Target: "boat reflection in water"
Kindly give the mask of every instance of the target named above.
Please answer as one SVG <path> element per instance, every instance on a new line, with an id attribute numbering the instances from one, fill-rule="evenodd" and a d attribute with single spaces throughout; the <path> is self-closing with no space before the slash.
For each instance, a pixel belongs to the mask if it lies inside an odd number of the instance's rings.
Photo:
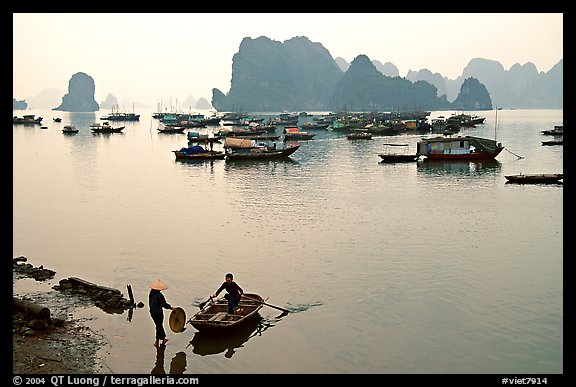
<path id="1" fill-rule="evenodd" d="M 491 173 L 499 171 L 501 167 L 501 163 L 495 159 L 475 160 L 432 160 L 425 158 L 418 160 L 417 164 L 418 168 L 418 173 L 426 173 L 443 175 L 448 174 L 452 175 L 457 174 L 467 175 L 468 174 Z"/>
<path id="2" fill-rule="evenodd" d="M 256 336 L 261 336 L 263 332 L 272 327 L 287 314 L 283 313 L 271 320 L 263 318 L 260 314 L 240 326 L 232 331 L 225 334 L 197 331 L 188 345 L 193 347 L 193 353 L 203 356 L 219 354 L 225 352 L 224 357 L 231 358 L 238 348 L 242 348 L 248 340 Z"/>

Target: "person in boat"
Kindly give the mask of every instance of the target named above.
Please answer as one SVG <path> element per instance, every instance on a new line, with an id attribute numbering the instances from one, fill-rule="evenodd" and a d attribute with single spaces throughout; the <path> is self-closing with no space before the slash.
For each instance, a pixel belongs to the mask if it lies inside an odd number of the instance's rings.
<path id="1" fill-rule="evenodd" d="M 228 314 L 234 314 L 237 306 L 238 306 L 241 297 L 243 297 L 243 291 L 237 283 L 233 281 L 233 274 L 228 272 L 225 276 L 225 281 L 212 296 L 213 298 L 217 297 L 222 290 L 226 290 L 227 294 L 224 296 L 228 301 Z"/>
<path id="2" fill-rule="evenodd" d="M 161 339 L 164 346 L 168 340 L 163 325 L 164 320 L 163 309 L 175 310 L 177 308 L 170 305 L 165 298 L 161 291 L 167 289 L 167 286 L 160 280 L 158 279 L 150 285 L 149 302 L 150 315 L 155 325 L 155 340 L 154 345 L 157 349 L 160 344 Z"/>

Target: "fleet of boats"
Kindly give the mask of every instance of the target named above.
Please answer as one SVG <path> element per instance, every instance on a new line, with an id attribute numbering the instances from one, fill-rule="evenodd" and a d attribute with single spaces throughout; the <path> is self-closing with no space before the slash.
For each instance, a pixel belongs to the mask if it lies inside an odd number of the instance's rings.
<path id="1" fill-rule="evenodd" d="M 443 136 L 423 137 L 416 143 L 416 152 L 409 151 L 411 144 L 395 143 L 385 143 L 383 151 L 377 154 L 382 163 L 413 162 L 423 158 L 430 160 L 494 160 L 505 147 L 494 139 L 465 135 L 453 135 L 462 127 L 473 127 L 484 123 L 484 118 L 467 114 L 454 114 L 448 119 L 440 116 L 424 126 L 426 111 L 404 116 L 399 114 L 373 116 L 369 118 L 349 114 L 339 115 L 332 113 L 326 116 L 314 117 L 299 124 L 298 118 L 309 114 L 283 113 L 263 124 L 263 119 L 244 114 L 235 114 L 229 113 L 219 116 L 215 114 L 208 118 L 198 113 L 183 114 L 157 113 L 152 116 L 160 121 L 158 133 L 183 133 L 186 129 L 199 126 L 217 125 L 223 118 L 238 123 L 246 121 L 246 127 L 232 129 L 227 127 L 222 127 L 210 134 L 191 131 L 187 132 L 188 146 L 173 151 L 176 160 L 251 160 L 289 158 L 301 147 L 299 141 L 313 139 L 315 134 L 300 129 L 307 128 L 345 132 L 348 139 L 372 139 L 374 135 L 398 134 L 404 132 L 419 131 L 425 128 L 430 134 L 443 130 Z M 563 174 L 539 174 L 506 175 L 507 182 L 516 183 L 538 183 L 557 182 L 563 178 Z M 540 131 L 544 135 L 554 135 L 554 140 L 542 141 L 542 145 L 563 145 L 563 125 L 554 125 L 553 129 Z M 93 123 L 89 128 L 95 133 L 120 133 L 126 126 L 115 127 L 106 121 L 102 123 Z M 13 124 L 41 124 L 43 118 L 30 113 L 21 117 L 13 116 Z M 102 119 L 134 121 L 140 118 L 138 114 L 113 112 Z M 62 133 L 79 133 L 77 126 L 69 124 L 63 126 Z M 267 133 L 275 131 L 277 125 L 283 125 L 283 141 L 276 142 L 281 136 Z M 214 150 L 214 144 L 221 144 L 221 138 L 225 139 L 222 150 Z M 61 118 L 53 118 L 54 122 L 61 122 Z"/>

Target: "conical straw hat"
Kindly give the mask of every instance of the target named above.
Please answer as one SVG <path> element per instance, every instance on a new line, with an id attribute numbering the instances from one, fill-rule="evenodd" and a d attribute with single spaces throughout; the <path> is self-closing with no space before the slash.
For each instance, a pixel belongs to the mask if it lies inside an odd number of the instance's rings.
<path id="1" fill-rule="evenodd" d="M 152 289 L 161 290 L 166 290 L 167 288 L 167 286 L 159 279 L 158 278 L 155 282 L 148 286 Z"/>

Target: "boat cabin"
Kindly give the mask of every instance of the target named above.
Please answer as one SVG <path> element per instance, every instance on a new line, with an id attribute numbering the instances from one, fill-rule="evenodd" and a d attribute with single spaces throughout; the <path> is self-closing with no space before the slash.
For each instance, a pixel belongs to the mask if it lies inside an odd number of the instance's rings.
<path id="1" fill-rule="evenodd" d="M 482 152 L 494 153 L 496 149 L 501 147 L 501 144 L 497 144 L 494 140 L 468 136 L 459 136 L 457 137 L 439 137 L 424 139 L 417 143 L 417 154 L 427 156 L 431 154 L 448 155 L 467 155 Z"/>

